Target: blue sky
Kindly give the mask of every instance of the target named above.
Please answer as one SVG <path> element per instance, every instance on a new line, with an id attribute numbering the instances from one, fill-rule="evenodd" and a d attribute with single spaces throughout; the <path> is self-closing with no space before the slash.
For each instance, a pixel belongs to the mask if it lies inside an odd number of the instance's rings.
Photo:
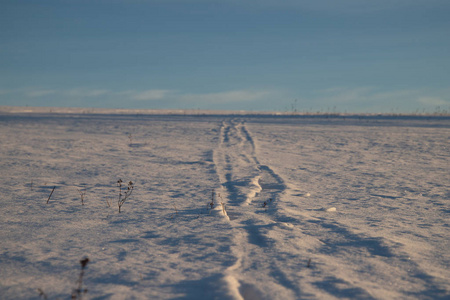
<path id="1" fill-rule="evenodd" d="M 450 110 L 450 2 L 446 0 L 315 0 L 307 1 L 295 0 L 74 0 L 0 0 L 0 105 L 164 109 L 224 109 L 228 110 L 281 111 L 400 112 Z"/>

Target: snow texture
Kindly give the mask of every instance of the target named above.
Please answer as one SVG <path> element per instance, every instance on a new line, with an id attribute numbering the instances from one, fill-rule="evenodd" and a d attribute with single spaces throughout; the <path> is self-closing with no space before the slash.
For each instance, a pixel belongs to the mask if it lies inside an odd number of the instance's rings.
<path id="1" fill-rule="evenodd" d="M 0 299 L 43 299 L 42 291 L 48 299 L 68 299 L 77 285 L 81 258 L 89 258 L 82 285 L 87 288 L 86 299 L 450 299 L 449 169 L 450 165 L 450 117 L 319 116 L 206 115 L 158 115 L 21 112 L 4 112 L 0 113 L 0 152 L 3 183 L 0 216 Z M 119 179 L 135 184 L 133 191 L 118 213 Z"/>

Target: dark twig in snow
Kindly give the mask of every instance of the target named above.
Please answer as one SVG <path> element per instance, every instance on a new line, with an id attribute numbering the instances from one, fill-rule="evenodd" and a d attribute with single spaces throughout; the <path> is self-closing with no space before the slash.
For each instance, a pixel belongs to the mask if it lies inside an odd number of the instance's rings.
<path id="1" fill-rule="evenodd" d="M 84 205 L 84 197 L 86 193 L 86 191 L 87 190 L 83 189 L 84 190 L 78 189 L 79 195 L 80 193 L 81 201 L 82 205 Z"/>
<path id="2" fill-rule="evenodd" d="M 89 260 L 87 257 L 81 260 L 80 259 L 81 269 L 78 280 L 78 285 L 77 289 L 74 289 L 71 296 L 71 299 L 79 299 L 81 300 L 84 294 L 86 294 L 88 290 L 82 288 L 82 284 L 84 273 L 84 271 L 86 267 L 89 262 Z"/>
<path id="3" fill-rule="evenodd" d="M 130 134 L 128 134 L 129 144 L 130 148 L 133 144 L 133 139 L 132 141 L 133 138 L 131 132 Z"/>
<path id="4" fill-rule="evenodd" d="M 57 186 L 54 186 L 47 200 L 46 204 L 48 204 L 51 197 L 56 187 Z"/>
<path id="5" fill-rule="evenodd" d="M 46 300 L 48 299 L 47 295 L 45 293 L 42 289 L 39 288 L 37 289 L 39 293 L 39 297 L 41 297 L 45 299 Z"/>
<path id="6" fill-rule="evenodd" d="M 121 212 L 121 208 L 123 204 L 124 204 L 126 200 L 131 194 L 133 190 L 134 186 L 132 181 L 129 181 L 126 191 L 123 194 L 122 191 L 122 184 L 123 182 L 120 178 L 117 182 L 119 189 L 119 197 L 118 201 L 119 213 Z"/>
<path id="7" fill-rule="evenodd" d="M 209 204 L 210 207 L 208 208 L 213 209 L 214 207 L 214 201 L 215 195 L 215 191 L 213 188 L 211 196 L 211 202 Z"/>

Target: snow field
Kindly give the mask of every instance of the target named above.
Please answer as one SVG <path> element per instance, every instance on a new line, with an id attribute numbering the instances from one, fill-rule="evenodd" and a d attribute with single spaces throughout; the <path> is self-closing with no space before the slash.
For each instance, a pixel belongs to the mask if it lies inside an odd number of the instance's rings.
<path id="1" fill-rule="evenodd" d="M 335 127 L 331 126 L 297 124 L 297 129 L 291 124 L 277 126 L 260 124 L 249 127 L 262 148 L 258 154 L 260 161 L 271 165 L 274 170 L 293 185 L 288 191 L 290 200 L 305 195 L 305 190 L 311 191 L 311 196 L 298 201 L 286 201 L 285 210 L 296 219 L 294 225 L 298 224 L 302 232 L 318 239 L 323 245 L 314 249 L 314 261 L 323 261 L 328 279 L 314 284 L 338 297 L 367 298 L 415 298 L 444 299 L 448 296 L 449 284 L 449 257 L 444 248 L 449 247 L 448 220 L 449 144 L 449 128 L 428 128 L 401 122 L 392 126 L 382 126 L 371 124 L 360 126 L 348 126 L 341 124 Z M 336 206 L 336 212 L 324 215 L 323 211 Z M 296 144 L 286 147 L 287 141 Z M 332 270 L 331 266 L 336 266 L 336 270 Z"/>
<path id="2" fill-rule="evenodd" d="M 51 298 L 68 298 L 78 279 L 80 259 L 86 256 L 90 259 L 83 282 L 89 299 L 322 299 L 348 298 L 369 299 L 445 299 L 450 296 L 449 247 L 449 152 L 450 124 L 448 120 L 398 120 L 366 119 L 344 120 L 230 116 L 175 116 L 2 114 L 0 118 L 2 169 L 4 173 L 3 208 L 0 212 L 1 231 L 0 258 L 0 293 L 4 299 L 39 299 L 38 287 Z M 133 193 L 118 214 L 118 179 L 136 184 Z M 80 191 L 85 191 L 85 205 L 81 205 Z M 52 188 L 56 187 L 48 205 L 46 201 Z M 214 191 L 214 207 L 209 206 Z"/>

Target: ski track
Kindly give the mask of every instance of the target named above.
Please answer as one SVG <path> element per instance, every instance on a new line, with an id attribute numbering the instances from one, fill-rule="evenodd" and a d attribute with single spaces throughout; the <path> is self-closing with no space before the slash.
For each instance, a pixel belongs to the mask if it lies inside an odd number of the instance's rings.
<path id="1" fill-rule="evenodd" d="M 273 213 L 267 213 L 268 208 L 276 210 L 276 201 L 285 193 L 286 187 L 283 179 L 268 166 L 260 164 L 256 154 L 257 148 L 255 141 L 243 122 L 238 120 L 233 120 L 221 123 L 219 144 L 213 155 L 213 160 L 222 186 L 221 193 L 227 201 L 227 214 L 234 231 L 234 245 L 231 249 L 236 257 L 236 262 L 226 270 L 224 279 L 234 299 L 265 299 L 268 294 L 262 292 L 257 285 L 254 280 L 246 280 L 246 275 L 254 272 L 259 261 L 266 261 L 273 258 L 267 257 L 267 252 L 273 252 L 272 241 L 269 237 L 271 228 L 279 222 Z M 263 283 L 275 290 L 295 289 L 295 285 L 286 278 L 281 270 L 276 268 L 274 262 L 272 271 L 278 274 L 273 281 Z M 283 278 L 277 280 L 276 277 Z"/>
<path id="2" fill-rule="evenodd" d="M 270 166 L 261 164 L 257 156 L 258 148 L 257 143 L 243 121 L 235 119 L 221 123 L 218 146 L 213 152 L 213 160 L 221 185 L 220 191 L 227 204 L 227 215 L 234 232 L 234 244 L 231 248 L 236 259 L 235 263 L 226 270 L 224 280 L 233 298 L 249 300 L 254 299 L 274 299 L 284 297 L 292 299 L 309 298 L 313 295 L 322 295 L 326 297 L 343 297 L 373 299 L 380 298 L 377 286 L 367 289 L 367 281 L 362 274 L 369 271 L 359 269 L 358 260 L 349 263 L 348 258 L 349 252 L 361 253 L 361 265 L 367 265 L 367 255 L 373 260 L 368 267 L 374 269 L 398 267 L 406 274 L 410 274 L 422 281 L 429 291 L 434 290 L 437 298 L 441 297 L 445 292 L 429 273 L 422 270 L 419 264 L 411 260 L 396 242 L 377 236 L 372 236 L 340 223 L 333 218 L 319 217 L 305 211 L 289 208 L 290 204 L 288 199 L 299 196 L 297 188 L 289 184 Z M 284 258 L 283 242 L 294 244 L 301 254 Z M 287 267 L 283 260 L 299 260 L 298 265 L 299 271 L 292 270 L 292 265 Z M 312 269 L 306 267 L 307 258 L 314 260 Z M 279 227 L 296 231 L 295 235 L 289 234 L 289 230 L 279 230 Z M 269 265 L 267 270 L 259 270 L 259 265 Z M 280 200 L 287 199 L 288 203 L 279 207 Z M 392 292 L 393 297 L 401 296 L 396 292 Z M 259 272 L 266 273 L 264 277 L 258 276 Z M 258 279 L 265 279 L 263 284 Z M 359 278 L 352 281 L 348 278 Z M 323 281 L 324 273 L 327 280 Z M 332 264 L 336 266 L 325 266 Z"/>

